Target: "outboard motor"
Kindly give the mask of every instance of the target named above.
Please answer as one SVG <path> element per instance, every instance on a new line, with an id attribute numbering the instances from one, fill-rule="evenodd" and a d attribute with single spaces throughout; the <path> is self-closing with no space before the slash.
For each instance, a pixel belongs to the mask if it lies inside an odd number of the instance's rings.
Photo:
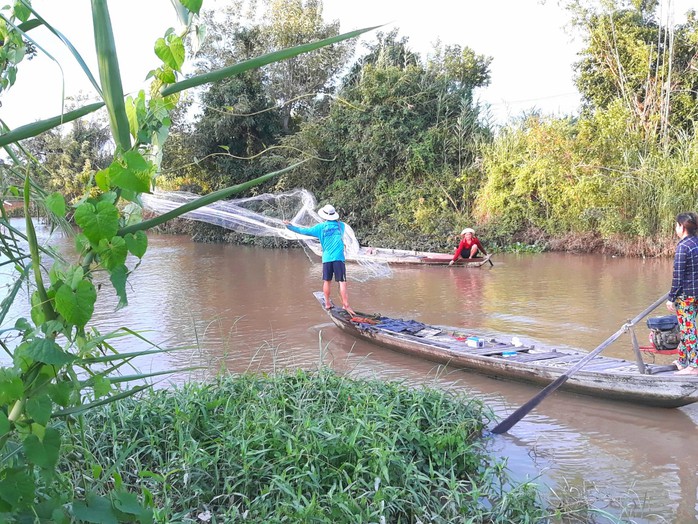
<path id="1" fill-rule="evenodd" d="M 654 345 L 657 350 L 672 350 L 678 347 L 680 340 L 680 334 L 678 322 L 676 315 L 668 315 L 658 317 L 648 318 L 646 322 L 647 326 L 650 330 L 650 342 Z"/>

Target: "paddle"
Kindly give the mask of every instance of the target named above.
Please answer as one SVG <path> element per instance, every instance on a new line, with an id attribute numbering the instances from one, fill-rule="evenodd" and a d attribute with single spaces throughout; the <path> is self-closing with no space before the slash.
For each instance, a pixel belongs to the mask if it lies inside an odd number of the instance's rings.
<path id="1" fill-rule="evenodd" d="M 505 433 L 533 409 L 550 394 L 560 387 L 574 373 L 580 369 L 628 330 L 641 320 L 667 299 L 666 293 L 640 314 L 625 324 L 616 332 L 594 350 L 588 354 L 534 397 L 515 411 L 491 430 L 492 433 L 497 434 Z"/>

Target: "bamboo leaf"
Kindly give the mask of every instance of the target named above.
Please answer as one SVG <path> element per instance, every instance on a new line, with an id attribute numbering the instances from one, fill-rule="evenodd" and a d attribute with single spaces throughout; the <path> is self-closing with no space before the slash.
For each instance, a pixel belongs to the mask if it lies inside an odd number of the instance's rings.
<path id="1" fill-rule="evenodd" d="M 302 54 L 339 42 L 359 36 L 380 26 L 375 26 L 354 31 L 333 37 L 310 43 L 266 54 L 234 65 L 191 77 L 181 81 L 164 87 L 160 92 L 164 97 L 181 91 L 208 83 L 218 81 L 240 73 Z"/>
<path id="2" fill-rule="evenodd" d="M 25 139 L 34 137 L 49 130 L 82 117 L 104 107 L 104 102 L 97 102 L 51 118 L 25 125 L 0 135 L 0 148 L 15 143 Z"/>
<path id="3" fill-rule="evenodd" d="M 103 98 L 108 110 L 113 135 L 118 147 L 125 151 L 131 148 L 129 125 L 126 113 L 124 97 L 115 43 L 107 4 L 107 0 L 91 0 L 93 23 L 100 81 L 102 86 Z"/>
<path id="4" fill-rule="evenodd" d="M 151 387 L 149 384 L 135 387 L 130 390 L 90 403 L 72 407 L 52 413 L 52 418 L 58 418 L 81 413 L 95 408 L 96 407 L 112 403 L 117 401 L 134 395 L 142 391 Z"/>

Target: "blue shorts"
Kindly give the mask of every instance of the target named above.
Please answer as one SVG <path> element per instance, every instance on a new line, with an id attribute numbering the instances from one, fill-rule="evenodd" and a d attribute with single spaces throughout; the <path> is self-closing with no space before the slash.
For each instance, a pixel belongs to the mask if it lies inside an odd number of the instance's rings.
<path id="1" fill-rule="evenodd" d="M 331 262 L 323 262 L 323 281 L 332 281 L 333 275 L 337 282 L 346 282 L 346 269 L 344 261 L 333 261 Z"/>

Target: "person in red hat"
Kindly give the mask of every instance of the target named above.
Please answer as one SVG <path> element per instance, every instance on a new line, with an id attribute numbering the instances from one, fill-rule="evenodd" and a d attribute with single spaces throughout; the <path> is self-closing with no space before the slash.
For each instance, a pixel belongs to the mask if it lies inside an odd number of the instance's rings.
<path id="1" fill-rule="evenodd" d="M 473 259 L 478 253 L 482 253 L 482 255 L 487 255 L 487 253 L 477 237 L 475 237 L 475 231 L 471 228 L 465 228 L 461 233 L 461 240 L 458 247 L 455 252 L 453 259 L 449 262 L 449 266 L 454 264 L 461 256 L 465 259 Z"/>

